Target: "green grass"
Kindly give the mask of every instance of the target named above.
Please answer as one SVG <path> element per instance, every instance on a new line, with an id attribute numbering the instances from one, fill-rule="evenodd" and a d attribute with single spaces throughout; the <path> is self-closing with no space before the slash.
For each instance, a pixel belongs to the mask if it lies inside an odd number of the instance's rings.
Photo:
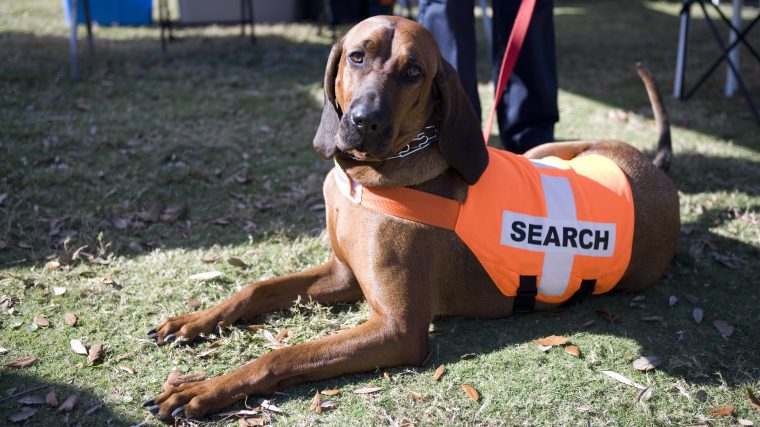
<path id="1" fill-rule="evenodd" d="M 68 80 L 67 32 L 58 0 L 0 2 L 0 256 L 0 293 L 13 301 L 0 314 L 0 375 L 0 424 L 22 408 L 11 395 L 40 385 L 49 387 L 29 393 L 43 396 L 52 387 L 62 399 L 78 392 L 80 406 L 67 416 L 43 407 L 26 425 L 130 425 L 152 421 L 139 402 L 156 394 L 172 366 L 218 375 L 268 351 L 263 334 L 227 327 L 220 346 L 155 347 L 144 334 L 164 316 L 190 311 L 186 301 L 197 300 L 207 308 L 249 282 L 300 270 L 326 260 L 329 248 L 323 230 L 321 182 L 331 163 L 320 160 L 310 146 L 320 115 L 322 70 L 332 41 L 307 24 L 258 26 L 259 43 L 254 47 L 233 28 L 183 29 L 165 56 L 160 53 L 156 28 L 96 28 L 96 56 L 80 55 L 82 82 Z M 276 424 L 383 425 L 410 422 L 420 425 L 608 424 L 640 425 L 735 424 L 740 417 L 760 425 L 760 413 L 748 402 L 746 387 L 760 394 L 760 278 L 760 132 L 741 97 L 722 98 L 723 68 L 688 103 L 670 99 L 677 32 L 678 2 L 559 2 L 556 10 L 561 120 L 556 130 L 557 138 L 617 138 L 650 152 L 657 137 L 646 95 L 632 64 L 643 59 L 658 77 L 672 119 L 675 159 L 671 175 L 681 192 L 682 235 L 674 264 L 657 286 L 645 292 L 644 306 L 630 307 L 631 295 L 604 296 L 554 315 L 536 314 L 500 320 L 440 319 L 432 325 L 430 362 L 424 367 L 398 367 L 379 372 L 347 376 L 285 389 L 272 400 L 286 413 L 270 415 Z M 291 344 L 314 339 L 362 322 L 368 315 L 364 303 L 327 308 L 305 302 L 255 320 L 274 332 L 288 328 Z M 689 82 L 713 59 L 715 45 L 698 13 L 693 26 Z M 557 348 L 542 354 L 531 340 L 551 334 L 565 335 L 581 348 L 584 357 L 576 358 Z M 69 339 L 107 345 L 102 362 L 92 367 L 69 349 Z M 308 410 L 315 390 L 341 388 L 337 407 L 317 416 Z M 650 400 L 637 403 L 638 390 L 607 378 L 601 370 L 613 370 L 653 390 Z M 632 370 L 631 359 L 640 355 L 660 355 L 665 364 L 648 374 Z M 742 66 L 751 92 L 760 95 L 760 67 L 746 54 Z M 55 270 L 45 269 L 46 263 L 85 246 L 77 263 Z M 225 272 L 223 279 L 199 284 L 186 278 L 211 269 Z M 30 368 L 10 369 L 4 365 L 27 354 L 40 359 Z M 737 328 L 733 336 L 723 339 L 711 323 L 721 318 Z M 351 391 L 371 383 L 385 390 L 367 399 Z M 733 417 L 711 416 L 710 410 L 723 404 L 737 407 Z M 462 383 L 472 384 L 482 396 L 473 403 L 459 388 Z M 178 206 L 184 215 L 164 222 L 154 215 Z M 222 261 L 233 255 L 251 265 L 243 271 Z M 696 305 L 704 309 L 705 320 L 697 326 L 690 313 Z M 32 330 L 37 315 L 48 316 L 52 326 Z M 610 324 L 593 313 L 600 309 L 622 318 Z M 63 323 L 66 311 L 80 316 L 75 328 Z M 491 85 L 482 84 L 483 106 L 490 105 Z M 212 425 L 237 425 L 234 418 L 211 418 Z M 448 368 L 438 383 L 431 376 L 441 362 Z M 639 320 L 651 314 L 664 317 L 663 323 Z M 200 261 L 209 254 L 221 258 L 215 265 Z M 428 397 L 424 402 L 410 397 L 410 390 Z M 487 81 L 488 67 L 481 63 L 481 81 Z M 104 406 L 89 415 L 85 410 L 100 402 Z M 678 304 L 668 307 L 668 296 L 678 295 Z M 701 299 L 697 305 L 687 302 L 687 293 Z M 119 368 L 120 364 L 135 368 L 134 376 Z M 53 295 L 56 287 L 67 288 L 62 296 Z M 751 37 L 760 46 L 760 31 Z"/>

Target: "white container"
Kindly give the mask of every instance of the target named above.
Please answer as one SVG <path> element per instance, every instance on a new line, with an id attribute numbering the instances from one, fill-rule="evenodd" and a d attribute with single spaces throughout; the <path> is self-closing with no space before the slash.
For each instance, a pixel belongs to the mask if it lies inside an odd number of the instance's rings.
<path id="1" fill-rule="evenodd" d="M 179 22 L 188 24 L 197 23 L 239 23 L 241 19 L 241 0 L 179 0 Z M 253 0 L 254 18 L 255 23 L 294 22 L 297 15 L 296 0 Z"/>

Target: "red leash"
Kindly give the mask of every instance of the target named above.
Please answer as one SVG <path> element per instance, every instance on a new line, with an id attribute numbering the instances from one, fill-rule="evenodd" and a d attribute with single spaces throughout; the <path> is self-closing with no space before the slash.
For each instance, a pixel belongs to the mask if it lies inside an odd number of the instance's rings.
<path id="1" fill-rule="evenodd" d="M 536 3 L 536 0 L 523 0 L 518 10 L 510 37 L 508 41 L 499 74 L 494 101 L 485 127 L 483 131 L 483 136 L 487 146 L 490 135 L 497 104 L 501 98 L 514 68 L 525 39 Z"/>

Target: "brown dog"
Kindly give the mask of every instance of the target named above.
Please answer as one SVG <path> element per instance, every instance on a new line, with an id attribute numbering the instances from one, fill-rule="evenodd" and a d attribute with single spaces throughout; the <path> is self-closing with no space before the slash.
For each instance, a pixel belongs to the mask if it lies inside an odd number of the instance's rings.
<path id="1" fill-rule="evenodd" d="M 410 221 L 369 210 L 348 200 L 339 192 L 332 171 L 324 183 L 328 232 L 334 254 L 324 265 L 292 275 L 251 284 L 216 307 L 167 319 L 148 334 L 162 344 L 180 337 L 190 340 L 242 319 L 289 307 L 298 298 L 329 304 L 366 299 L 372 313 L 367 323 L 321 339 L 273 351 L 233 372 L 201 382 L 172 386 L 145 405 L 162 420 L 180 416 L 198 418 L 250 395 L 265 395 L 293 384 L 402 364 L 422 364 L 428 353 L 428 327 L 434 316 L 502 317 L 512 315 L 514 298 L 502 295 L 468 247 L 449 230 Z M 478 180 L 489 161 L 477 120 L 453 68 L 443 60 L 430 33 L 415 22 L 396 17 L 373 17 L 355 26 L 332 50 L 326 68 L 324 113 L 313 145 L 324 158 L 333 158 L 353 180 L 368 188 L 407 186 L 462 202 L 469 186 Z M 631 146 L 615 141 L 557 143 L 538 147 L 526 155 L 535 159 L 551 155 L 566 159 L 596 153 L 613 160 L 627 176 L 635 205 L 635 225 L 630 262 L 616 290 L 637 291 L 655 283 L 673 258 L 680 229 L 678 193 L 664 172 Z M 670 150 L 668 123 L 653 84 L 645 78 L 661 133 L 657 164 L 664 170 L 669 162 Z M 385 160 L 400 152 L 430 123 L 440 124 L 438 142 L 412 155 Z M 536 302 L 535 309 L 548 309 L 558 304 Z"/>

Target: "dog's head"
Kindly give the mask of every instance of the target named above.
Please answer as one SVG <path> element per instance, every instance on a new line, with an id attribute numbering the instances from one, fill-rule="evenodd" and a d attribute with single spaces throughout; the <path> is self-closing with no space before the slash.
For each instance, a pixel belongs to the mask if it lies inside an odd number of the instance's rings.
<path id="1" fill-rule="evenodd" d="M 334 45 L 329 57 L 325 74 L 325 96 L 321 122 L 314 140 L 315 150 L 325 158 L 335 158 L 349 166 L 360 166 L 384 170 L 396 170 L 401 162 L 408 170 L 410 158 L 385 160 L 405 148 L 426 125 L 436 125 L 439 129 L 437 148 L 430 149 L 446 162 L 438 162 L 454 169 L 470 184 L 476 182 L 487 165 L 488 159 L 477 118 L 452 66 L 443 59 L 432 35 L 421 25 L 400 17 L 376 16 L 359 23 Z M 430 160 L 428 155 L 427 165 L 437 163 Z"/>

